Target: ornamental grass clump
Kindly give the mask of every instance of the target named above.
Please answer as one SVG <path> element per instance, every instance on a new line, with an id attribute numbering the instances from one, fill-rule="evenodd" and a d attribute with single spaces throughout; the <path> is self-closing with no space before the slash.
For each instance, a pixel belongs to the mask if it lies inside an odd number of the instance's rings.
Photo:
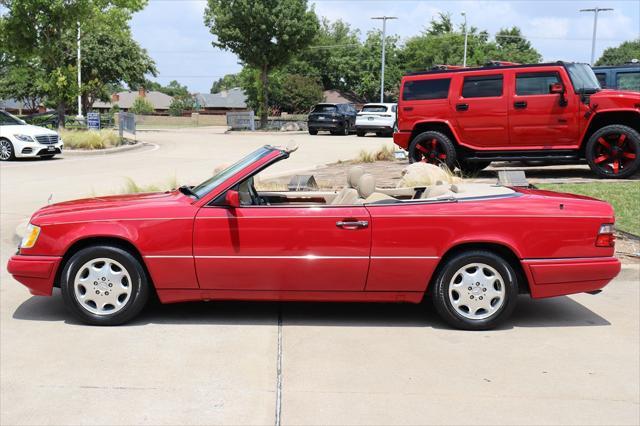
<path id="1" fill-rule="evenodd" d="M 59 133 L 65 145 L 65 149 L 78 149 L 91 150 L 111 148 L 121 145 L 122 141 L 118 134 L 114 130 L 106 130 L 95 131 L 73 130 L 60 130 Z"/>

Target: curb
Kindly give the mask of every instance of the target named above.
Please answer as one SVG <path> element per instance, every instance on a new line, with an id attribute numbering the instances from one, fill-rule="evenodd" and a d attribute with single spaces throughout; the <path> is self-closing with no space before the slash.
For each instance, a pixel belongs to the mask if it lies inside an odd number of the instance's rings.
<path id="1" fill-rule="evenodd" d="M 119 147 L 103 149 L 91 150 L 64 150 L 62 154 L 64 156 L 85 156 L 106 155 L 124 152 L 139 149 L 145 146 L 150 146 L 149 144 L 142 142 L 138 143 L 125 145 Z"/>

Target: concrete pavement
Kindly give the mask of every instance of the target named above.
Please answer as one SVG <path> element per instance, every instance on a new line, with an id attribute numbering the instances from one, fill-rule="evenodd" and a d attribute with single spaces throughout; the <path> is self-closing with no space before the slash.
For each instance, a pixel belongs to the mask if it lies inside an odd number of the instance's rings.
<path id="1" fill-rule="evenodd" d="M 389 139 L 295 135 L 235 134 L 190 129 L 185 131 L 144 133 L 141 138 L 156 145 L 148 149 L 100 157 L 0 164 L 0 424 L 275 424 L 278 406 L 283 424 L 640 424 L 640 268 L 627 264 L 619 277 L 598 296 L 584 294 L 534 302 L 522 296 L 513 318 L 501 329 L 487 332 L 464 332 L 445 328 L 429 305 L 225 303 L 219 302 L 151 306 L 132 324 L 111 329 L 79 325 L 65 310 L 58 290 L 51 298 L 32 296 L 6 273 L 6 260 L 15 250 L 14 225 L 53 196 L 54 201 L 119 190 L 126 175 L 140 184 L 161 183 L 175 173 L 179 182 L 196 182 L 209 176 L 216 164 L 232 161 L 264 143 L 288 144 L 288 136 L 300 143 L 300 150 L 277 168 L 293 170 L 353 157 L 362 149 L 374 150 Z"/>

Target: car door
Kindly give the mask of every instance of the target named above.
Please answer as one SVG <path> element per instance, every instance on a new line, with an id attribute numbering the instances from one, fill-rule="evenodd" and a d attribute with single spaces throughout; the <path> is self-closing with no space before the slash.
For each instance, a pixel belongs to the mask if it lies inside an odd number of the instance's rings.
<path id="1" fill-rule="evenodd" d="M 453 94 L 454 114 L 460 130 L 460 137 L 463 144 L 478 148 L 490 148 L 497 149 L 501 147 L 507 147 L 509 142 L 508 121 L 507 96 L 505 92 L 503 74 L 499 72 L 492 71 L 465 75 L 462 82 L 457 84 L 458 92 Z"/>
<path id="2" fill-rule="evenodd" d="M 550 93 L 550 85 L 560 83 L 568 90 L 572 87 L 569 81 L 563 81 L 561 74 L 555 68 L 543 69 L 534 71 L 515 71 L 510 74 L 512 93 L 509 109 L 510 137 L 512 147 L 533 148 L 542 149 L 569 148 L 578 144 L 579 136 L 578 97 L 565 94 Z"/>
<path id="3" fill-rule="evenodd" d="M 220 206 L 204 206 L 196 215 L 194 227 L 194 253 L 198 280 L 202 289 L 291 291 L 364 291 L 368 268 L 371 241 L 370 216 L 363 206 L 243 206 L 236 208 Z"/>

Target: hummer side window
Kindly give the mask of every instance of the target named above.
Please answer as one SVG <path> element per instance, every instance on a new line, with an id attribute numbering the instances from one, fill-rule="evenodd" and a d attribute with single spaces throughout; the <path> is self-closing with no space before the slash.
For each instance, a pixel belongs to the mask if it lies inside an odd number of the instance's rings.
<path id="1" fill-rule="evenodd" d="M 467 98 L 494 97 L 502 96 L 503 90 L 503 76 L 501 75 L 495 75 L 471 77 L 465 77 L 462 92 L 462 97 Z"/>
<path id="2" fill-rule="evenodd" d="M 560 83 L 560 79 L 557 72 L 537 72 L 535 73 L 522 73 L 516 75 L 516 94 L 520 96 L 527 95 L 543 95 L 550 94 L 550 85 L 556 83 Z"/>

